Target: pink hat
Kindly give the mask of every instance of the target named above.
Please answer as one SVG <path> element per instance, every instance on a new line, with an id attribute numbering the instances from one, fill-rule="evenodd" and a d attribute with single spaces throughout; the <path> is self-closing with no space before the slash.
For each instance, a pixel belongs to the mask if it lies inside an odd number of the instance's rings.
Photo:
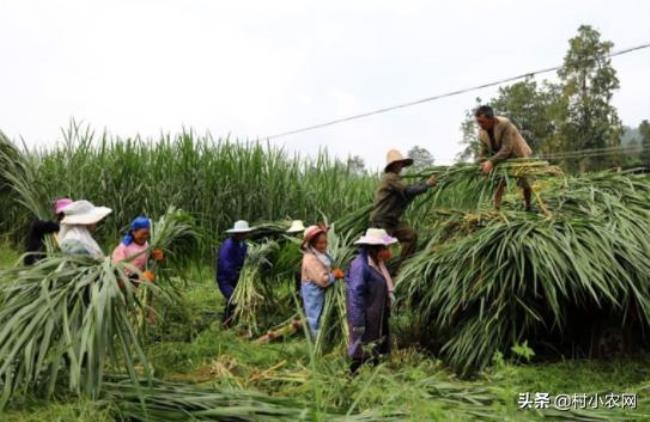
<path id="1" fill-rule="evenodd" d="M 304 249 L 308 243 L 317 236 L 323 233 L 327 233 L 328 228 L 322 225 L 313 225 L 308 227 L 305 231 L 302 246 Z"/>
<path id="2" fill-rule="evenodd" d="M 53 209 L 55 214 L 58 214 L 62 212 L 64 208 L 73 203 L 73 202 L 74 201 L 69 198 L 59 198 L 54 201 L 53 205 Z"/>

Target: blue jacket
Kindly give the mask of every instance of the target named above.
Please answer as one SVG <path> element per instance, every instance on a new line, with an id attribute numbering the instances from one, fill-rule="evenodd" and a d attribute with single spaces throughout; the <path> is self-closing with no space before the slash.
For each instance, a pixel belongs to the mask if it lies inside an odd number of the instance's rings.
<path id="1" fill-rule="evenodd" d="M 222 243 L 219 251 L 216 265 L 217 269 L 216 273 L 218 286 L 223 295 L 229 300 L 236 286 L 247 255 L 247 244 L 243 241 L 237 242 L 231 236 Z"/>
<path id="2" fill-rule="evenodd" d="M 380 340 L 388 343 L 389 296 L 387 283 L 382 273 L 368 264 L 368 254 L 366 249 L 362 248 L 360 254 L 351 262 L 346 279 L 347 284 L 346 295 L 346 303 L 348 324 L 350 328 L 351 336 L 349 344 L 349 353 L 353 358 L 358 356 L 360 344 Z M 363 338 L 356 338 L 354 328 L 365 328 Z"/>

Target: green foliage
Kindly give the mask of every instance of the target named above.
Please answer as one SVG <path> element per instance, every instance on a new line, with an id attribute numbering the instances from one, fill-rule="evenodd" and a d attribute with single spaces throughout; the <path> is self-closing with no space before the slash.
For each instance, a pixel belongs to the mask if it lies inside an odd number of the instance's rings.
<path id="1" fill-rule="evenodd" d="M 149 376 L 149 368 L 132 316 L 144 308 L 136 292 L 149 289 L 162 292 L 166 291 L 165 284 L 142 283 L 138 290 L 129 278 L 128 272 L 137 270 L 126 261 L 114 265 L 109 257 L 99 260 L 84 256 L 51 255 L 30 267 L 11 267 L 0 272 L 0 384 L 3 388 L 0 410 L 18 391 L 50 397 L 60 383 L 74 393 L 97 397 L 100 391 L 105 370 L 110 364 L 117 370 L 125 370 L 134 382 L 142 374 Z M 152 248 L 168 248 L 174 239 L 186 236 L 190 229 L 184 225 L 182 213 L 171 210 L 153 226 Z M 173 298 L 173 292 L 167 291 L 167 297 Z"/>
<path id="2" fill-rule="evenodd" d="M 528 346 L 528 341 L 526 340 L 522 343 L 517 342 L 510 348 L 514 356 L 524 359 L 526 362 L 530 362 L 535 355 L 534 350 Z"/>
<path id="3" fill-rule="evenodd" d="M 642 164 L 648 169 L 650 169 L 650 124 L 648 120 L 644 120 L 639 126 L 639 133 L 641 137 L 641 143 L 642 147 L 641 160 Z"/>
<path id="4" fill-rule="evenodd" d="M 644 176 L 603 173 L 588 177 L 560 179 L 554 182 L 540 195 L 550 213 L 545 215 L 509 211 L 478 213 L 443 213 L 427 246 L 404 266 L 397 280 L 398 294 L 407 299 L 407 306 L 420 316 L 419 324 L 429 326 L 429 337 L 440 342 L 437 346 L 445 360 L 462 372 L 484 368 L 497 351 L 507 354 L 516 341 L 534 337 L 538 342 L 557 334 L 566 341 L 578 340 L 568 335 L 573 325 L 568 313 L 571 308 L 602 310 L 616 324 L 622 324 L 635 313 L 644 327 L 650 323 L 650 270 L 648 257 L 650 253 L 650 211 L 646 208 L 650 197 L 650 188 Z"/>
<path id="5" fill-rule="evenodd" d="M 194 255 L 208 256 L 224 231 L 238 219 L 251 221 L 299 218 L 307 222 L 317 221 L 322 213 L 335 217 L 342 216 L 371 202 L 376 181 L 375 177 L 355 174 L 345 163 L 335 160 L 325 152 L 314 159 L 292 156 L 283 150 L 259 143 L 239 143 L 224 139 L 213 139 L 210 135 L 200 136 L 190 130 L 173 135 L 165 135 L 157 140 L 143 140 L 138 137 L 122 139 L 103 134 L 97 135 L 87 127 L 72 122 L 64 134 L 64 142 L 53 149 L 25 152 L 7 168 L 15 190 L 31 192 L 9 205 L 10 214 L 3 212 L 0 218 L 0 232 L 24 231 L 33 214 L 48 216 L 50 201 L 58 196 L 69 196 L 75 199 L 87 199 L 96 204 L 111 207 L 115 212 L 103 224 L 103 240 L 113 241 L 133 217 L 141 214 L 160 215 L 171 205 L 179 206 L 191 214 L 201 235 L 198 249 L 193 250 Z M 25 203 L 24 197 L 34 198 L 35 203 Z"/>
<path id="6" fill-rule="evenodd" d="M 432 166 L 434 163 L 434 158 L 430 151 L 425 148 L 417 145 L 408 150 L 407 156 L 413 159 L 413 167 L 416 169 L 420 169 Z"/>
<path id="7" fill-rule="evenodd" d="M 620 145 L 620 136 L 622 132 L 622 125 L 615 107 L 610 103 L 614 92 L 620 86 L 614 69 L 611 64 L 611 59 L 607 57 L 614 43 L 607 41 L 601 41 L 599 32 L 587 25 L 581 25 L 575 37 L 569 40 L 570 47 L 564 59 L 563 67 L 558 71 L 562 84 L 562 93 L 568 106 L 566 116 L 559 128 L 560 137 L 565 144 L 564 150 L 575 150 L 610 147 Z M 581 160 L 580 165 L 582 170 L 602 167 L 616 162 L 616 157 L 602 157 Z"/>

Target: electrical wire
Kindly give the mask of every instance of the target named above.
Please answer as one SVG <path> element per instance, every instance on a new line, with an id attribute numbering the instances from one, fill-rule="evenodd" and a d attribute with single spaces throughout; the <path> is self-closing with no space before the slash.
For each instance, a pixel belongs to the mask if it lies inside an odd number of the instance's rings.
<path id="1" fill-rule="evenodd" d="M 328 121 L 321 123 L 283 132 L 268 136 L 264 138 L 268 140 L 323 128 L 350 121 L 364 118 L 396 110 L 414 106 L 482 89 L 499 85 L 521 79 L 558 70 L 563 66 L 561 65 L 551 67 L 537 70 L 487 83 L 420 99 L 374 110 Z M 650 47 L 650 43 L 646 43 L 637 46 L 624 49 L 608 54 L 609 58 L 626 54 Z"/>

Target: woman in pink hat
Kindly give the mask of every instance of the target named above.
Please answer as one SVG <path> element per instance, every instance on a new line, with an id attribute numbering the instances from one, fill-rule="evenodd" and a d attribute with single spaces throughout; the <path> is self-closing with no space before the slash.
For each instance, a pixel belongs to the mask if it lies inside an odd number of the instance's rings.
<path id="1" fill-rule="evenodd" d="M 43 220 L 37 219 L 32 222 L 26 240 L 26 254 L 23 259 L 24 265 L 28 266 L 34 264 L 45 256 L 45 246 L 44 241 L 46 236 L 50 234 L 56 234 L 60 228 L 59 224 L 64 216 L 63 209 L 73 202 L 70 198 L 58 198 L 53 203 L 53 212 L 55 216 L 55 220 Z"/>
<path id="2" fill-rule="evenodd" d="M 304 233 L 304 238 L 302 246 L 303 254 L 301 281 L 301 295 L 303 299 L 304 309 L 312 337 L 316 340 L 320 327 L 320 319 L 324 304 L 325 290 L 333 284 L 335 280 L 344 278 L 344 274 L 340 268 L 332 269 L 332 259 L 327 252 L 328 243 L 327 238 L 327 228 L 321 225 L 315 225 L 307 228 Z"/>

